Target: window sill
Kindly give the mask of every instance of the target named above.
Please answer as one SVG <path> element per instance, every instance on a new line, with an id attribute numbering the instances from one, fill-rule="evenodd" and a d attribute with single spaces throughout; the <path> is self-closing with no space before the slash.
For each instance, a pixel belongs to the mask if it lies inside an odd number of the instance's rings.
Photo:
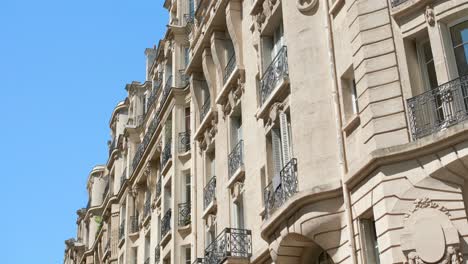
<path id="1" fill-rule="evenodd" d="M 343 131 L 346 135 L 347 136 L 351 135 L 358 127 L 360 123 L 360 119 L 359 115 L 356 115 L 356 114 L 352 116 L 343 127 L 342 129 Z"/>

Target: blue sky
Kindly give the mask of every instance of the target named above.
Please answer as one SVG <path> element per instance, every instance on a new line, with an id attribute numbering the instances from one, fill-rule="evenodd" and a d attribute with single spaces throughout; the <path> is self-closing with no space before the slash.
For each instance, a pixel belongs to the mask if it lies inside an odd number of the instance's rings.
<path id="1" fill-rule="evenodd" d="M 0 100 L 4 108 L 0 128 L 1 148 L 0 155 L 0 177 L 3 187 L 0 192 L 1 205 L 0 212 L 0 254 L 3 264 L 57 264 L 63 262 L 64 240 L 75 235 L 76 209 L 86 206 L 87 196 L 85 187 L 88 174 L 93 165 L 106 162 L 107 148 L 106 142 L 109 138 L 108 120 L 114 107 L 125 95 L 124 85 L 134 80 L 143 81 L 145 69 L 144 48 L 154 46 L 163 35 L 168 19 L 161 0 L 83 0 L 79 1 L 61 0 L 0 0 Z"/>

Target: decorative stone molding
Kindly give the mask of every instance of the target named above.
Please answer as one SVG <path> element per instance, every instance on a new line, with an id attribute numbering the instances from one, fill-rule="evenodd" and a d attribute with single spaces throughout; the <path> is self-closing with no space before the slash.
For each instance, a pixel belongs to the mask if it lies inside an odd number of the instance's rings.
<path id="1" fill-rule="evenodd" d="M 425 16 L 425 17 L 427 24 L 431 26 L 432 28 L 435 24 L 435 15 L 434 10 L 432 6 L 428 5 L 427 7 L 426 5 Z"/>
<path id="2" fill-rule="evenodd" d="M 203 136 L 200 136 L 198 139 L 200 151 L 205 151 L 210 144 L 211 144 L 213 139 L 217 133 L 218 115 L 217 111 L 213 111 L 211 121 L 204 131 Z"/>
<path id="3" fill-rule="evenodd" d="M 131 188 L 130 193 L 134 198 L 137 197 L 138 193 L 140 189 L 140 187 L 137 183 L 137 185 L 133 186 L 133 188 Z"/>
<path id="4" fill-rule="evenodd" d="M 296 5 L 299 11 L 303 13 L 311 10 L 317 5 L 318 1 L 319 0 L 296 0 Z"/>
<path id="5" fill-rule="evenodd" d="M 401 247 L 403 252 L 407 258 L 406 264 L 423 264 L 427 263 L 448 264 L 462 264 L 462 256 L 459 251 L 460 244 L 458 231 L 453 225 L 449 218 L 450 214 L 446 208 L 428 198 L 419 198 L 414 201 L 414 205 L 404 217 L 404 227 L 401 234 Z"/>
<path id="6" fill-rule="evenodd" d="M 239 103 L 245 88 L 245 72 L 240 70 L 239 75 L 239 76 L 236 83 L 230 87 L 230 90 L 228 96 L 227 94 L 227 99 L 222 107 L 223 111 L 223 119 L 230 115 L 232 111 L 238 103 Z"/>

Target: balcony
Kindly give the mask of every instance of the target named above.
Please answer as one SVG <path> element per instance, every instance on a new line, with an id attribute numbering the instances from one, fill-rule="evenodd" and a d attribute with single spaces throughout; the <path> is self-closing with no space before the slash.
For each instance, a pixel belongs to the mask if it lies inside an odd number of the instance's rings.
<path id="1" fill-rule="evenodd" d="M 172 157 L 171 149 L 171 145 L 169 141 L 165 146 L 162 152 L 161 157 L 161 167 L 164 168 L 167 163 Z"/>
<path id="2" fill-rule="evenodd" d="M 248 260 L 252 254 L 252 243 L 251 232 L 250 230 L 230 228 L 226 228 L 218 236 L 205 250 L 205 254 L 204 261 L 205 264 L 219 264 L 225 261 L 230 258 L 234 258 L 238 259 L 240 258 Z"/>
<path id="3" fill-rule="evenodd" d="M 200 110 L 200 123 L 204 120 L 209 111 L 211 107 L 211 101 L 209 96 L 208 98 L 206 98 L 204 103 Z"/>
<path id="4" fill-rule="evenodd" d="M 172 89 L 172 74 L 171 77 L 170 75 L 166 81 L 165 85 L 161 99 L 161 105 L 164 105 Z"/>
<path id="5" fill-rule="evenodd" d="M 240 170 L 243 165 L 243 140 L 240 140 L 230 153 L 228 157 L 228 164 L 229 178 L 231 178 Z"/>
<path id="6" fill-rule="evenodd" d="M 261 104 L 263 105 L 271 95 L 274 90 L 278 88 L 281 83 L 281 81 L 288 77 L 289 71 L 288 73 L 287 52 L 287 48 L 285 45 L 278 53 L 263 74 L 260 84 L 260 94 Z"/>
<path id="7" fill-rule="evenodd" d="M 158 264 L 160 261 L 160 247 L 159 242 L 158 244 L 155 248 L 155 264 Z"/>
<path id="8" fill-rule="evenodd" d="M 233 53 L 231 57 L 230 57 L 226 66 L 224 70 L 223 83 L 224 84 L 226 84 L 227 81 L 234 71 L 234 70 L 236 66 L 236 60 L 235 53 Z"/>
<path id="9" fill-rule="evenodd" d="M 156 81 L 154 86 L 149 97 L 148 96 L 147 105 L 147 112 L 153 106 L 156 100 L 160 90 L 161 84 L 161 79 L 160 79 Z"/>
<path id="10" fill-rule="evenodd" d="M 468 76 L 463 76 L 446 83 L 438 87 L 407 100 L 410 127 L 413 141 L 445 129 L 449 127 L 457 124 L 467 119 L 468 115 Z"/>
<path id="11" fill-rule="evenodd" d="M 123 241 L 125 237 L 125 221 L 124 219 L 120 225 L 119 230 L 119 241 Z"/>
<path id="12" fill-rule="evenodd" d="M 131 216 L 130 219 L 131 223 L 130 228 L 130 232 L 131 234 L 138 233 L 139 231 L 139 216 L 137 215 L 133 216 Z"/>
<path id="13" fill-rule="evenodd" d="M 297 178 L 297 160 L 293 157 L 283 168 L 280 173 L 280 181 L 276 183 L 277 182 L 272 182 L 265 188 L 264 193 L 264 199 L 266 214 L 266 218 L 270 217 L 272 213 L 273 213 L 280 207 L 292 196 L 298 191 L 297 188 L 298 183 Z"/>
<path id="14" fill-rule="evenodd" d="M 170 233 L 171 229 L 171 219 L 172 211 L 170 208 L 164 215 L 164 216 L 161 221 L 161 236 L 165 241 L 166 235 L 168 235 Z"/>
<path id="15" fill-rule="evenodd" d="M 158 110 L 150 124 L 144 136 L 143 140 L 138 146 L 132 161 L 131 172 L 137 167 L 143 156 L 143 155 L 147 148 L 149 144 L 151 139 L 154 134 L 159 123 L 159 115 L 160 111 Z"/>
<path id="16" fill-rule="evenodd" d="M 145 225 L 151 214 L 151 193 L 147 191 L 146 198 L 144 206 L 144 210 L 143 217 L 145 223 Z"/>
<path id="17" fill-rule="evenodd" d="M 213 204 L 216 198 L 216 176 L 214 176 L 209 180 L 208 184 L 204 187 L 204 193 L 203 191 L 204 199 L 204 210 L 205 210 L 211 205 L 209 204 Z"/>
<path id="18" fill-rule="evenodd" d="M 187 152 L 190 151 L 191 147 L 191 140 L 190 142 L 191 131 L 189 130 L 184 132 L 179 133 L 178 137 L 179 147 L 179 153 L 181 153 L 182 154 Z"/>
<path id="19" fill-rule="evenodd" d="M 182 227 L 190 225 L 191 221 L 191 206 L 190 202 L 185 202 L 187 203 L 181 203 L 178 205 L 179 219 L 179 226 Z"/>
<path id="20" fill-rule="evenodd" d="M 409 0 L 391 0 L 391 7 L 394 8 L 408 1 Z"/>

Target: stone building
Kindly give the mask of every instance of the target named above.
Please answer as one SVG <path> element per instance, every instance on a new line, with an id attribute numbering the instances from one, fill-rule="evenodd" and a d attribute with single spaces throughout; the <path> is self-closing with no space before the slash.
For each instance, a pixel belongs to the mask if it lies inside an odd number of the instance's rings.
<path id="1" fill-rule="evenodd" d="M 77 212 L 77 237 L 66 241 L 65 264 L 250 263 L 254 264 L 407 263 L 468 263 L 468 131 L 468 0 L 165 0 L 164 7 L 169 11 L 170 21 L 165 35 L 155 48 L 146 50 L 146 80 L 125 85 L 129 95 L 114 109 L 110 122 L 111 136 L 107 164 L 94 167 L 88 179 L 89 205 Z"/>

